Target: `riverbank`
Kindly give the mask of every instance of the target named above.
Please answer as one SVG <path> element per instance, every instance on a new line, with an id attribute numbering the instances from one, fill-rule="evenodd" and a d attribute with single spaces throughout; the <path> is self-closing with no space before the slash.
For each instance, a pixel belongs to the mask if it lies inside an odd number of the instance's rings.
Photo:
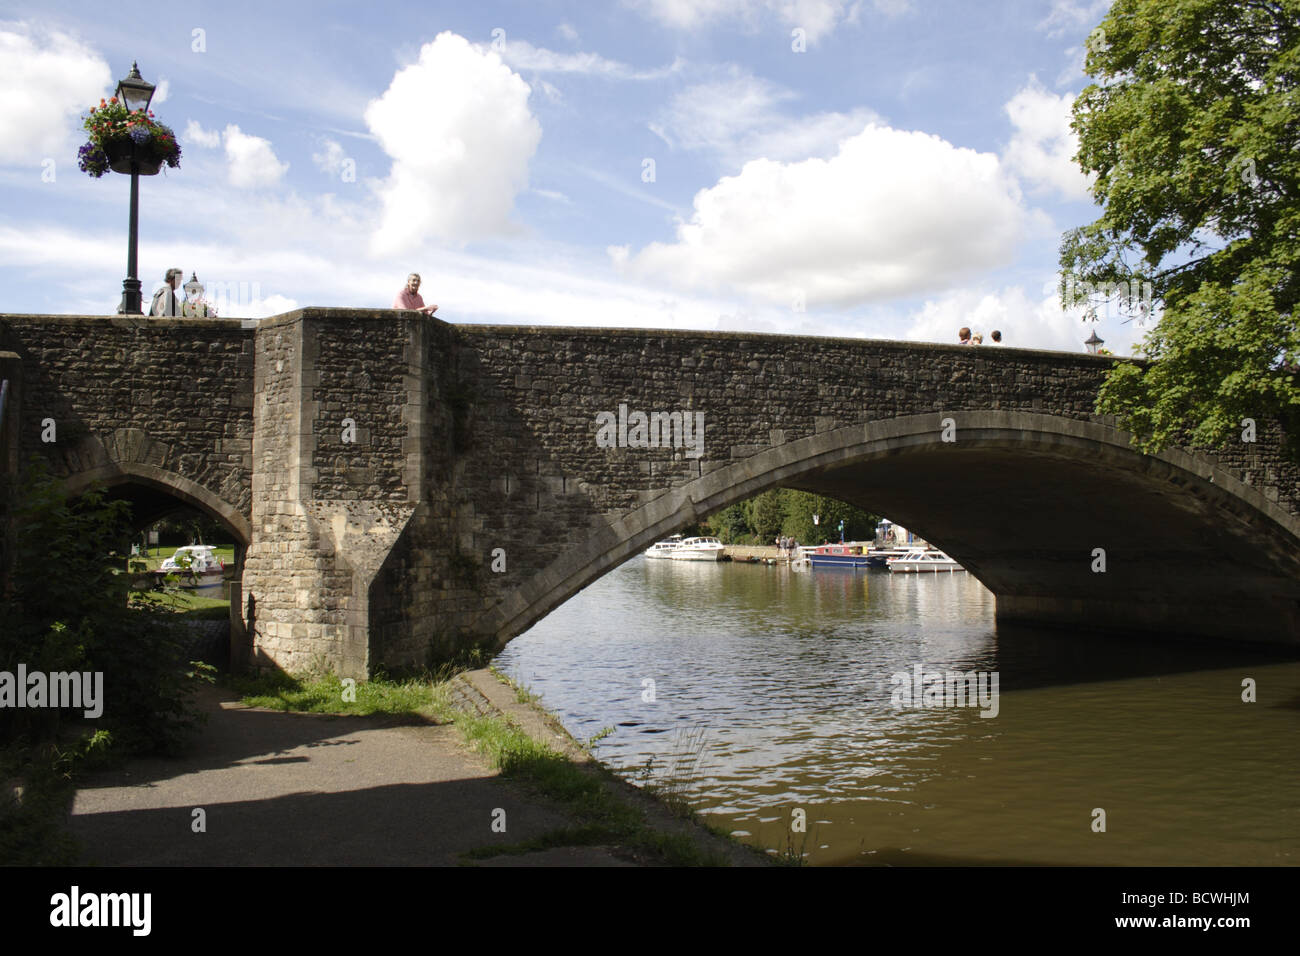
<path id="1" fill-rule="evenodd" d="M 369 715 L 313 713 L 250 705 L 231 687 L 206 688 L 198 703 L 209 719 L 194 747 L 181 759 L 142 759 L 80 779 L 70 816 L 70 831 L 80 842 L 83 865 L 766 865 L 770 860 L 683 817 L 605 771 L 527 696 L 480 669 L 443 684 L 429 684 L 412 711 Z"/>
<path id="2" fill-rule="evenodd" d="M 782 551 L 774 546 L 734 545 L 725 545 L 725 554 L 734 561 L 745 562 L 755 559 L 762 561 L 786 561 L 791 555 L 787 552 Z"/>

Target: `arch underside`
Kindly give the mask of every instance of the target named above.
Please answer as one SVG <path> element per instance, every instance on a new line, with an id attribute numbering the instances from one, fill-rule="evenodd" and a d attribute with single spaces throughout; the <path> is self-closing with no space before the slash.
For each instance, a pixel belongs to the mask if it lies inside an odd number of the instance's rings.
<path id="1" fill-rule="evenodd" d="M 147 464 L 114 462 L 76 473 L 65 480 L 69 494 L 79 494 L 96 483 L 104 487 L 111 496 L 131 502 L 133 522 L 141 528 L 186 507 L 193 508 L 215 518 L 231 536 L 241 549 L 247 546 L 251 538 L 251 528 L 248 518 L 231 504 L 196 482 L 161 468 Z"/>
<path id="2" fill-rule="evenodd" d="M 1090 630 L 1124 631 L 1300 646 L 1300 520 L 1203 458 L 1177 449 L 1146 456 L 1131 448 L 1128 434 L 1104 424 L 1025 413 L 966 413 L 955 442 L 941 442 L 933 414 L 847 427 L 778 446 L 694 479 L 597 528 L 589 541 L 526 582 L 485 623 L 501 647 L 590 582 L 682 527 L 771 487 L 791 487 L 837 498 L 902 523 L 954 557 L 996 595 L 998 620 Z"/>

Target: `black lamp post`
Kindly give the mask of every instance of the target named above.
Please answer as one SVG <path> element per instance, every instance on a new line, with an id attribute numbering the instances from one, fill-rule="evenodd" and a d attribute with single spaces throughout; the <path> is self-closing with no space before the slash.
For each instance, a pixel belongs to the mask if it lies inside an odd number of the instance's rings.
<path id="1" fill-rule="evenodd" d="M 138 159 L 138 147 L 133 143 L 131 147 L 130 173 L 131 179 L 127 276 L 123 283 L 123 294 L 119 314 L 142 314 L 141 283 L 137 275 L 138 193 L 140 166 Z M 144 81 L 134 60 L 131 71 L 117 86 L 116 95 L 129 112 L 147 109 L 155 89 L 154 85 Z"/>
<path id="2" fill-rule="evenodd" d="M 1094 329 L 1084 344 L 1090 354 L 1097 354 L 1100 346 L 1104 344 L 1104 340 L 1099 337 Z"/>

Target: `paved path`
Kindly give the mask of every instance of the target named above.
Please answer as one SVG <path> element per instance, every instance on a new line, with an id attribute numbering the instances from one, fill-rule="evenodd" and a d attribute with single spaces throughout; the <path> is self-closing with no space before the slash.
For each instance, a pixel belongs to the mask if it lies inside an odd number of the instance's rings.
<path id="1" fill-rule="evenodd" d="M 201 705 L 210 716 L 200 738 L 183 758 L 135 760 L 123 768 L 89 777 L 75 796 L 70 827 L 84 845 L 82 862 L 95 865 L 438 865 L 463 863 L 458 854 L 474 847 L 516 843 L 574 822 L 560 810 L 502 780 L 466 745 L 456 727 L 404 723 L 396 719 L 291 714 L 243 707 L 231 693 L 209 688 L 202 692 Z M 482 865 L 628 865 L 602 847 L 575 847 L 481 861 Z M 206 832 L 192 832 L 195 808 L 206 812 Z M 506 833 L 492 832 L 493 814 L 505 810 Z"/>

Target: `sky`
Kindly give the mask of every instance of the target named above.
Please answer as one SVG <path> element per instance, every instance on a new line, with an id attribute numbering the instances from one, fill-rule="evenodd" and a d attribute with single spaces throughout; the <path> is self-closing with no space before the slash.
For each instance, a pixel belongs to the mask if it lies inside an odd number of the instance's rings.
<path id="1" fill-rule="evenodd" d="M 146 303 L 170 266 L 198 275 L 222 316 L 261 317 L 307 306 L 388 308 L 411 270 L 422 274 L 424 299 L 448 322 L 748 331 L 955 343 L 961 325 L 984 334 L 999 328 L 1006 345 L 1079 351 L 1094 328 L 1116 354 L 1128 354 L 1145 331 L 1117 309 L 1100 308 L 1096 325 L 1083 321 L 1083 301 L 1063 311 L 1058 290 L 1060 234 L 1100 215 L 1075 162 L 1070 106 L 1084 85 L 1084 46 L 1109 7 L 1105 0 L 643 0 L 440 3 L 168 3 L 41 3 L 0 3 L 0 61 L 7 89 L 0 125 L 0 313 L 105 314 L 117 311 L 126 264 L 129 177 L 113 173 L 94 180 L 76 168 L 84 115 L 138 62 L 143 77 L 158 85 L 151 109 L 180 136 L 181 166 L 141 180 L 139 256 Z"/>

